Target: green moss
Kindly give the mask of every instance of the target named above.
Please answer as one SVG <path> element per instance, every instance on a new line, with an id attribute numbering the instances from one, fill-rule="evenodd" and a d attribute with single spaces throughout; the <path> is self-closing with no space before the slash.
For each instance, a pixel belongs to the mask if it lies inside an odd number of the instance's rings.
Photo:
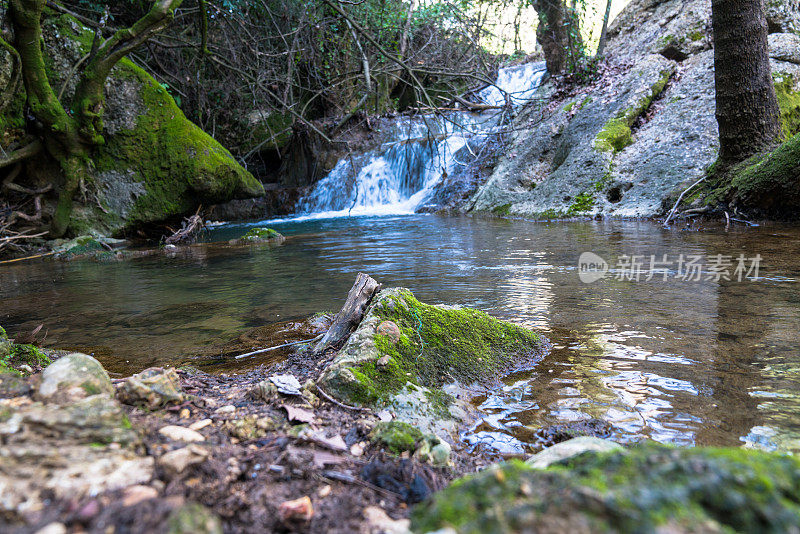
<path id="1" fill-rule="evenodd" d="M 613 118 L 609 120 L 595 138 L 594 145 L 597 150 L 616 153 L 633 143 L 632 132 L 631 128 L 637 119 L 648 110 L 654 99 L 662 93 L 674 70 L 666 69 L 660 72 L 660 76 L 656 83 L 652 85 L 649 92 L 638 100 L 634 106 L 621 111 Z"/>
<path id="2" fill-rule="evenodd" d="M 587 212 L 593 208 L 596 201 L 592 193 L 584 192 L 576 196 L 573 202 L 567 210 L 567 215 L 575 215 Z"/>
<path id="3" fill-rule="evenodd" d="M 794 78 L 790 75 L 774 75 L 774 84 L 777 98 L 780 110 L 780 117 L 783 134 L 786 139 L 800 132 L 800 92 L 794 91 Z"/>
<path id="4" fill-rule="evenodd" d="M 576 103 L 576 101 L 572 101 L 565 106 L 563 110 L 564 111 L 568 113 L 575 107 Z"/>
<path id="5" fill-rule="evenodd" d="M 711 184 L 707 200 L 734 198 L 743 208 L 760 210 L 763 214 L 784 218 L 797 218 L 800 207 L 800 190 L 797 186 L 797 181 L 800 174 L 800 133 L 785 142 L 771 153 L 756 155 L 733 169 L 724 177 Z M 724 179 L 729 176 L 729 183 Z"/>
<path id="6" fill-rule="evenodd" d="M 139 95 L 142 101 L 144 113 L 138 117 L 134 130 L 120 130 L 102 147 L 95 162 L 98 171 L 134 172 L 137 181 L 144 184 L 144 193 L 138 195 L 127 217 L 129 225 L 150 222 L 186 213 L 202 202 L 213 202 L 237 197 L 263 194 L 263 187 L 234 160 L 230 153 L 206 133 L 186 119 L 166 90 L 145 72 L 127 59 L 122 59 L 116 68 L 113 76 L 135 82 L 140 88 Z M 121 164 L 130 167 L 121 169 Z"/>
<path id="7" fill-rule="evenodd" d="M 242 242 L 258 242 L 279 239 L 283 239 L 283 236 L 278 232 L 269 228 L 252 228 L 238 240 Z"/>
<path id="8" fill-rule="evenodd" d="M 512 203 L 508 203 L 503 205 L 497 206 L 496 207 L 492 209 L 492 212 L 496 214 L 501 216 L 505 216 L 509 214 Z"/>
<path id="9" fill-rule="evenodd" d="M 696 30 L 696 31 L 690 34 L 688 39 L 692 41 L 692 42 L 696 42 L 701 40 L 705 37 L 705 33 L 704 32 L 700 30 Z"/>
<path id="10" fill-rule="evenodd" d="M 37 347 L 33 345 L 25 344 L 12 344 L 10 350 L 5 354 L 0 354 L 0 373 L 7 372 L 23 376 L 28 373 L 21 372 L 19 368 L 24 365 L 31 367 L 35 371 L 39 370 L 50 364 L 53 361 Z M 0 339 L 4 344 L 9 345 L 6 341 Z"/>
<path id="11" fill-rule="evenodd" d="M 73 213 L 69 223 L 69 231 L 74 235 L 93 229 L 104 231 L 122 226 L 131 227 L 182 215 L 194 210 L 201 204 L 263 195 L 263 187 L 252 175 L 240 166 L 226 149 L 186 118 L 167 91 L 148 74 L 124 57 L 112 71 L 111 78 L 131 82 L 137 87 L 142 107 L 131 112 L 138 117 L 132 130 L 120 129 L 113 135 L 107 135 L 104 143 L 91 155 L 97 174 L 111 173 L 112 179 L 129 191 L 133 203 L 121 212 L 106 204 L 103 209 L 88 209 Z M 65 41 L 65 46 L 77 46 L 81 55 L 89 53 L 94 34 L 67 15 L 54 16 L 50 14 L 42 24 L 55 27 L 49 31 Z M 49 79 L 58 88 L 61 84 L 51 58 L 47 55 Z"/>
<path id="12" fill-rule="evenodd" d="M 381 422 L 376 425 L 370 433 L 370 438 L 373 443 L 377 443 L 384 446 L 394 453 L 399 454 L 406 451 L 410 452 L 414 452 L 417 444 L 423 437 L 422 432 L 418 429 L 405 422 L 393 421 L 388 422 Z"/>
<path id="13" fill-rule="evenodd" d="M 654 532 L 664 525 L 705 525 L 708 532 L 785 532 L 800 528 L 800 459 L 744 449 L 693 448 L 680 449 L 649 443 L 620 452 L 580 455 L 544 470 L 534 470 L 519 461 L 502 464 L 459 480 L 435 496 L 433 500 L 416 508 L 412 514 L 412 530 L 425 532 L 449 526 L 461 532 L 512 532 L 546 530 L 548 525 L 559 525 L 563 532 L 582 524 L 584 531 L 605 532 Z"/>
<path id="14" fill-rule="evenodd" d="M 507 370 L 524 366 L 539 357 L 540 338 L 536 333 L 524 327 L 500 321 L 480 311 L 467 308 L 438 307 L 421 303 L 406 289 L 385 290 L 369 313 L 377 316 L 378 321 L 389 320 L 398 325 L 401 335 L 396 344 L 390 336 L 375 334 L 373 339 L 377 357 L 374 361 L 362 361 L 346 368 L 355 377 L 355 381 L 336 381 L 335 388 L 340 395 L 362 405 L 375 405 L 389 399 L 408 384 L 436 388 L 454 380 L 467 384 L 497 375 Z M 453 399 L 445 394 L 434 393 L 433 409 L 445 413 Z M 388 360 L 385 365 L 378 365 L 377 361 L 385 356 Z"/>

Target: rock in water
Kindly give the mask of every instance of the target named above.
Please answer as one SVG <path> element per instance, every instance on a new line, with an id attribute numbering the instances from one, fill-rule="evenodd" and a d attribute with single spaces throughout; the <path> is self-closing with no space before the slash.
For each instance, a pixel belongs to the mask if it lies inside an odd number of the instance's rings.
<path id="1" fill-rule="evenodd" d="M 498 320 L 478 310 L 445 306 L 434 306 L 420 303 L 407 288 L 385 289 L 375 295 L 361 322 L 323 373 L 318 383 L 326 392 L 349 404 L 375 408 L 390 407 L 399 419 L 430 433 L 452 432 L 452 418 L 465 416 L 465 405 L 458 405 L 455 398 L 441 389 L 444 384 L 458 382 L 465 385 L 491 379 L 516 369 L 531 366 L 540 360 L 548 345 L 538 334 L 527 328 Z"/>
<path id="2" fill-rule="evenodd" d="M 237 244 L 259 244 L 266 243 L 279 245 L 285 241 L 285 237 L 275 230 L 268 228 L 253 228 L 236 241 Z"/>
<path id="3" fill-rule="evenodd" d="M 528 464 L 537 469 L 544 469 L 555 463 L 574 457 L 587 452 L 611 452 L 623 449 L 617 442 L 594 437 L 582 436 L 559 443 L 536 454 L 527 460 Z"/>
<path id="4" fill-rule="evenodd" d="M 128 378 L 117 390 L 117 397 L 126 404 L 142 406 L 152 409 L 165 405 L 183 402 L 184 396 L 180 389 L 180 380 L 175 369 L 150 368 Z"/>
<path id="5" fill-rule="evenodd" d="M 459 480 L 413 511 L 411 531 L 427 532 L 451 526 L 458 533 L 563 532 L 795 532 L 800 526 L 800 459 L 747 449 L 675 448 L 647 442 L 622 451 L 583 454 L 557 462 L 543 471 L 517 460 L 497 465 Z"/>
<path id="6" fill-rule="evenodd" d="M 38 396 L 45 400 L 50 400 L 61 394 L 72 396 L 89 396 L 104 393 L 114 394 L 114 389 L 109 376 L 98 361 L 90 356 L 79 353 L 71 353 L 61 358 L 46 368 L 42 374 L 42 379 L 38 389 Z"/>

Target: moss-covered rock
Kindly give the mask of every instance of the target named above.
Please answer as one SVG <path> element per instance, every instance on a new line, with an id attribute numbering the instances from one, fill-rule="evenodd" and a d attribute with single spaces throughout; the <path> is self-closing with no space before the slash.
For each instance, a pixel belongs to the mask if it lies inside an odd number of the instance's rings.
<path id="1" fill-rule="evenodd" d="M 371 407 L 388 406 L 412 418 L 427 413 L 441 420 L 451 417 L 454 398 L 439 388 L 445 384 L 456 382 L 464 385 L 496 378 L 511 370 L 531 365 L 540 359 L 545 345 L 538 334 L 524 327 L 504 322 L 475 309 L 429 305 L 419 302 L 408 289 L 399 288 L 381 291 L 373 300 L 362 322 L 324 372 L 319 383 L 325 390 L 348 403 Z M 400 331 L 399 337 L 378 333 L 378 327 L 384 321 L 392 321 Z M 415 425 L 420 421 L 407 420 Z"/>
<path id="2" fill-rule="evenodd" d="M 39 397 L 48 400 L 63 396 L 74 397 L 78 393 L 83 396 L 91 396 L 101 394 L 114 394 L 114 389 L 108 374 L 99 362 L 90 356 L 79 353 L 71 353 L 59 359 L 44 370 L 38 390 Z"/>
<path id="3" fill-rule="evenodd" d="M 210 510 L 201 504 L 190 502 L 177 508 L 171 512 L 167 520 L 166 531 L 169 534 L 222 534 L 223 530 L 220 519 Z"/>
<path id="4" fill-rule="evenodd" d="M 113 70 L 105 86 L 106 99 L 103 120 L 103 144 L 92 153 L 93 166 L 91 180 L 86 186 L 97 200 L 76 205 L 69 222 L 70 235 L 118 233 L 125 229 L 180 216 L 196 210 L 198 205 L 222 202 L 235 198 L 246 198 L 263 194 L 263 187 L 252 175 L 239 165 L 226 149 L 186 118 L 166 89 L 142 69 L 124 57 Z M 69 102 L 75 89 L 77 76 L 69 76 L 72 69 L 91 49 L 94 33 L 71 17 L 48 12 L 42 23 L 47 72 L 53 88 L 65 87 L 63 102 Z M 0 118 L 3 136 L 8 138 L 19 125 L 20 107 L 12 104 Z M 53 167 L 44 167 L 30 172 L 52 177 Z"/>
<path id="5" fill-rule="evenodd" d="M 406 451 L 411 452 L 416 450 L 417 443 L 421 441 L 423 437 L 423 433 L 417 428 L 412 426 L 407 423 L 398 421 L 392 421 L 378 423 L 370 433 L 370 439 L 375 442 L 385 447 L 395 454 L 399 454 Z"/>
<path id="6" fill-rule="evenodd" d="M 793 76 L 786 74 L 774 74 L 774 85 L 779 106 L 782 131 L 785 137 L 788 138 L 800 132 L 800 92 L 795 89 L 796 84 Z"/>
<path id="7" fill-rule="evenodd" d="M 639 117 L 647 111 L 654 99 L 662 93 L 676 68 L 672 67 L 661 71 L 659 79 L 651 87 L 649 93 L 644 95 L 632 106 L 621 111 L 607 122 L 595 138 L 594 145 L 597 150 L 616 153 L 633 143 L 632 132 L 631 128 Z"/>
<path id="8" fill-rule="evenodd" d="M 680 449 L 654 444 L 643 444 L 621 452 L 583 454 L 538 471 L 523 462 L 515 461 L 495 466 L 477 474 L 460 479 L 412 512 L 412 530 L 421 533 L 452 526 L 457 532 L 653 532 L 662 529 L 666 532 L 787 532 L 800 529 L 800 459 L 751 450 L 704 448 Z"/>
<path id="9" fill-rule="evenodd" d="M 723 186 L 708 194 L 709 199 L 720 197 L 731 197 L 733 202 L 746 209 L 759 211 L 763 215 L 782 218 L 797 218 L 800 211 L 800 134 L 796 134 L 770 153 L 755 156 L 731 171 L 729 184 L 725 182 L 728 177 L 723 177 Z"/>
<path id="10" fill-rule="evenodd" d="M 236 241 L 240 244 L 251 244 L 268 243 L 279 244 L 284 242 L 285 240 L 284 236 L 275 230 L 270 228 L 263 228 L 257 227 L 251 229 Z"/>

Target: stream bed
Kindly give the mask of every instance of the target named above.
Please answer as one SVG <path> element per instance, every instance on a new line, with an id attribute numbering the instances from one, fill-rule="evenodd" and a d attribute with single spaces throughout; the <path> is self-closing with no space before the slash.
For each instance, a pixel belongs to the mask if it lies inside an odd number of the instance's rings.
<path id="1" fill-rule="evenodd" d="M 612 438 L 627 443 L 645 438 L 681 445 L 748 445 L 769 449 L 800 451 L 800 228 L 776 225 L 745 229 L 713 226 L 697 231 L 666 230 L 654 222 L 598 221 L 539 223 L 488 218 L 410 215 L 406 216 L 299 220 L 269 224 L 289 238 L 282 247 L 231 247 L 211 242 L 113 264 L 87 261 L 24 263 L 0 267 L 0 322 L 12 336 L 45 324 L 47 346 L 77 349 L 94 354 L 112 373 L 129 374 L 153 365 L 203 364 L 197 355 L 210 344 L 229 339 L 249 328 L 339 308 L 358 271 L 366 272 L 385 285 L 409 287 L 422 302 L 466 305 L 541 330 L 555 348 L 534 370 L 505 378 L 505 387 L 488 391 L 476 401 L 487 415 L 462 438 L 504 454 L 530 451 L 522 430 L 595 417 L 611 424 Z M 577 258 L 589 251 L 609 262 L 607 276 L 591 283 L 582 282 Z M 229 225 L 213 231 L 210 239 L 223 242 L 245 233 L 251 226 Z M 711 265 L 717 258 L 733 262 L 725 270 L 731 280 L 715 276 Z M 691 257 L 706 268 L 696 277 L 686 267 Z M 746 272 L 736 272 L 738 256 L 747 257 Z M 651 255 L 656 257 L 658 270 L 650 272 Z M 252 366 L 263 362 L 255 357 L 243 363 Z"/>

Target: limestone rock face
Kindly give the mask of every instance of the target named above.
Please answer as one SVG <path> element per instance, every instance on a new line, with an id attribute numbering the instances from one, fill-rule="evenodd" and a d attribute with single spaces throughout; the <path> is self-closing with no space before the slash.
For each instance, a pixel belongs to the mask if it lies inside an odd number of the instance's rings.
<path id="1" fill-rule="evenodd" d="M 633 0 L 610 25 L 607 55 L 613 74 L 582 94 L 567 100 L 563 105 L 539 109 L 533 103 L 515 119 L 518 131 L 489 179 L 472 198 L 472 209 L 502 214 L 542 218 L 592 216 L 649 217 L 659 215 L 671 206 L 678 193 L 699 179 L 717 158 L 719 141 L 716 120 L 710 0 Z M 800 37 L 791 31 L 798 12 L 795 0 L 776 1 L 771 21 L 783 17 L 781 23 L 771 23 L 770 53 L 785 133 L 789 135 L 800 129 L 800 113 L 797 96 L 800 89 Z M 555 89 L 548 82 L 538 90 L 546 103 Z"/>

